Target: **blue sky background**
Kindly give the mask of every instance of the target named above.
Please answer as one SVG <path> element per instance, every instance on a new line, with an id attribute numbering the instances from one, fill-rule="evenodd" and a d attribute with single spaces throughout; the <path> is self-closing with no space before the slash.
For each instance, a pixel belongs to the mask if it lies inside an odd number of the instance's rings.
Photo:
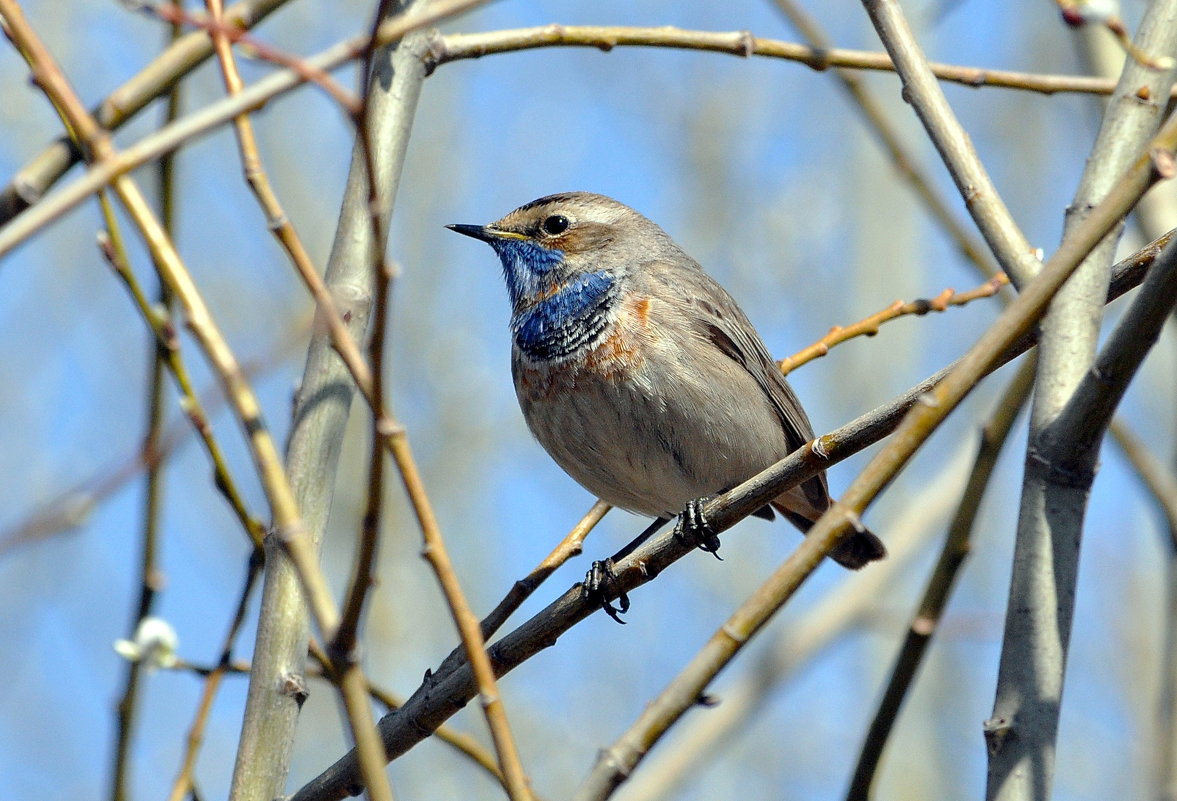
<path id="1" fill-rule="evenodd" d="M 396 413 L 406 424 L 459 573 L 476 610 L 486 611 L 563 536 L 592 502 L 528 437 L 510 388 L 506 297 L 491 250 L 445 231 L 446 222 L 486 222 L 539 195 L 578 188 L 613 195 L 657 221 L 731 290 L 780 357 L 891 303 L 979 283 L 899 180 L 830 77 L 791 62 L 621 47 L 613 51 L 547 49 L 444 65 L 426 82 L 400 191 L 389 254 L 401 267 L 391 310 L 389 374 Z M 93 246 L 98 209 L 89 203 L 0 263 L 0 536 L 68 488 L 132 455 L 142 434 L 148 353 L 144 328 Z M 0 645 L 10 672 L 0 687 L 0 794 L 7 798 L 106 798 L 117 700 L 125 669 L 110 643 L 126 635 L 134 602 L 142 481 L 135 479 L 98 505 L 79 527 L 46 541 L 0 553 Z M 925 530 L 932 536 L 883 588 L 864 622 L 780 681 L 751 721 L 672 798 L 832 798 L 840 795 L 974 447 L 977 425 L 1012 374 L 1008 368 L 984 383 L 870 511 L 866 521 L 890 543 Z M 637 594 L 625 628 L 596 615 L 501 682 L 526 765 L 541 796 L 561 798 L 740 602 L 797 544 L 791 528 L 752 520 L 725 538 L 724 562 L 694 555 Z M 1079 800 L 1148 794 L 1167 559 L 1156 514 L 1117 450 L 1107 447 L 1092 498 L 1059 750 L 1055 798 Z M 1020 426 L 985 503 L 974 553 L 883 765 L 879 797 L 980 797 L 986 769 L 980 725 L 992 708 L 1024 440 Z M 309 305 L 241 179 L 232 136 L 224 130 L 183 150 L 178 245 L 240 358 L 267 362 L 255 381 L 271 428 L 284 439 L 292 389 L 301 372 Z M 1029 240 L 1051 250 L 1097 127 L 1093 100 L 949 86 L 946 92 Z M 168 582 L 156 609 L 179 629 L 182 657 L 204 664 L 215 658 L 243 578 L 246 542 L 211 483 L 204 451 L 187 441 L 168 466 L 161 566 Z M 791 376 L 820 433 L 879 405 L 961 354 L 996 316 L 997 302 L 982 302 L 941 315 L 897 321 Z M 368 619 L 366 666 L 373 680 L 407 695 L 456 641 L 399 488 L 392 481 L 380 581 Z M 318 264 L 326 262 L 352 139 L 345 120 L 319 91 L 305 88 L 255 117 L 270 178 Z M 1080 70 L 1073 39 L 1051 3 L 905 3 L 933 60 L 1049 73 Z M 102 0 L 30 0 L 24 8 L 89 104 L 148 63 L 163 36 L 158 23 Z M 668 25 L 797 39 L 771 3 L 604 2 L 499 2 L 444 28 L 466 32 L 544 24 Z M 134 753 L 133 798 L 159 798 L 172 785 L 201 685 L 192 675 L 163 672 L 146 682 Z M 11 176 L 59 127 L 12 49 L 0 49 L 0 175 Z M 499 798 L 500 790 L 441 745 L 427 741 L 389 769 L 401 797 Z M 302 1 L 263 24 L 259 36 L 291 52 L 312 53 L 367 25 L 367 5 Z M 343 586 L 363 501 L 367 443 L 361 416 L 353 415 L 323 564 L 336 588 Z M 1160 458 L 1173 461 L 1172 337 L 1163 340 L 1125 401 L 1124 415 Z M 861 580 L 827 564 L 713 689 L 721 697 L 748 681 L 761 654 L 790 644 L 805 616 Z M 314 776 L 346 747 L 333 692 L 316 683 L 304 711 L 290 787 Z M 220 691 L 197 772 L 206 799 L 226 795 L 246 683 L 234 677 Z M 539 609 L 645 523 L 613 512 L 579 559 L 541 589 L 516 620 Z M 868 80 L 962 219 L 965 211 L 890 75 Z M 858 3 L 809 4 L 842 47 L 879 48 Z M 266 510 L 234 421 L 219 408 L 212 420 L 256 515 Z M 218 73 L 208 64 L 185 85 L 188 110 L 222 95 Z M 115 138 L 131 144 L 159 121 L 155 107 Z M 834 491 L 846 487 L 869 453 L 832 470 Z M 200 387 L 213 381 L 189 340 L 184 350 Z M 476 708 L 452 722 L 486 740 Z M 254 633 L 249 625 L 235 653 L 247 658 Z M 1139 1 L 1124 8 L 1131 25 L 1144 8 Z M 135 244 L 136 268 L 148 275 L 148 262 Z"/>

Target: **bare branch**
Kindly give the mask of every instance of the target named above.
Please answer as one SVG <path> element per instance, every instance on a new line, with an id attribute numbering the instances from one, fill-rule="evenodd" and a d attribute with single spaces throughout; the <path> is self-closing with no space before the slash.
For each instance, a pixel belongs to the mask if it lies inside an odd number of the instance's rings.
<path id="1" fill-rule="evenodd" d="M 916 112 L 953 178 L 973 219 L 1004 271 L 1019 288 L 1041 268 L 1032 247 L 1013 219 L 979 159 L 967 134 L 959 123 L 897 3 L 892 0 L 862 0 L 864 5 L 903 82 L 904 96 Z"/>
<path id="2" fill-rule="evenodd" d="M 984 726 L 989 755 L 987 798 L 991 801 L 1017 801 L 1049 795 L 1054 773 L 1055 747 L 1075 599 L 1082 528 L 1100 440 L 1112 410 L 1089 420 L 1095 430 L 1074 428 L 1090 407 L 1076 394 L 1089 383 L 1083 379 L 1095 356 L 1108 271 L 1123 222 L 1118 222 L 1079 267 L 1073 279 L 1060 289 L 1042 323 L 1041 355 L 1032 411 L 1007 615 L 993 713 Z M 1157 140 L 1148 141 L 1166 110 L 1163 102 L 1172 88 L 1172 71 L 1162 73 L 1127 59 L 1066 220 L 1063 247 L 1119 187 L 1120 173 L 1129 164 L 1138 162 L 1142 148 L 1150 159 Z M 1139 29 L 1139 47 L 1152 55 L 1169 58 L 1177 51 L 1177 1 L 1157 0 L 1151 4 Z M 1172 174 L 1171 154 L 1157 153 L 1158 165 Z M 1175 120 L 1169 119 L 1163 130 L 1172 130 Z"/>
<path id="3" fill-rule="evenodd" d="M 972 529 L 985 492 L 1001 451 L 1015 422 L 1031 393 L 1037 359 L 1028 357 L 998 402 L 995 410 L 982 429 L 974 466 L 950 526 L 940 555 L 896 659 L 889 681 L 868 730 L 846 797 L 850 801 L 869 798 L 883 750 L 897 720 L 903 702 L 935 634 L 961 568 L 970 552 Z"/>

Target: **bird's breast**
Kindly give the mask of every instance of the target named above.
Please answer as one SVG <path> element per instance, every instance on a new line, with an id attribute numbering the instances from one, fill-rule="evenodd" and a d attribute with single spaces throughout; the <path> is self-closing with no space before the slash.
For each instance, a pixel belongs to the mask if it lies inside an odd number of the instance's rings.
<path id="1" fill-rule="evenodd" d="M 513 351 L 513 373 L 521 404 L 544 402 L 567 392 L 587 391 L 599 385 L 616 385 L 639 379 L 655 337 L 649 326 L 650 299 L 646 298 L 628 298 L 618 302 L 606 317 L 598 336 L 558 358 L 539 358 L 516 341 Z"/>

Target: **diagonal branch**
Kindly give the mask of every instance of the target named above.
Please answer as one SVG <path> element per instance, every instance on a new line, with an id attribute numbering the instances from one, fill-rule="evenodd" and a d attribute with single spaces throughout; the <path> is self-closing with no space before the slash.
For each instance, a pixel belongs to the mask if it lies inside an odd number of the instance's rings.
<path id="1" fill-rule="evenodd" d="M 1065 406 L 1050 425 L 1046 438 L 1055 442 L 1067 441 L 1066 447 L 1072 457 L 1098 448 L 1120 401 L 1144 359 L 1159 338 L 1162 329 L 1177 301 L 1177 244 L 1170 244 L 1162 252 L 1153 265 L 1133 302 L 1120 319 L 1115 329 Z"/>
<path id="2" fill-rule="evenodd" d="M 869 727 L 846 796 L 849 801 L 869 799 L 883 750 L 897 720 L 900 710 L 933 637 L 953 589 L 959 572 L 971 549 L 972 529 L 985 492 L 1001 451 L 1016 420 L 1032 392 L 1036 358 L 1029 358 L 1022 364 L 982 431 L 974 465 L 949 528 L 941 552 L 894 664 L 889 681 Z"/>

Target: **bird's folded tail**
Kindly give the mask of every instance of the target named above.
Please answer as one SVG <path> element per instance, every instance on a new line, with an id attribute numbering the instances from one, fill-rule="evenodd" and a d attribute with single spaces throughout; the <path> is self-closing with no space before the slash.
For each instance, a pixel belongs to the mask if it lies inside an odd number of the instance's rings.
<path id="1" fill-rule="evenodd" d="M 857 570 L 869 563 L 883 558 L 888 554 L 885 545 L 875 534 L 864 528 L 845 538 L 828 556 L 847 569 Z M 803 532 L 808 532 L 815 522 L 807 517 L 789 509 L 774 501 L 772 505 L 787 519 Z"/>

